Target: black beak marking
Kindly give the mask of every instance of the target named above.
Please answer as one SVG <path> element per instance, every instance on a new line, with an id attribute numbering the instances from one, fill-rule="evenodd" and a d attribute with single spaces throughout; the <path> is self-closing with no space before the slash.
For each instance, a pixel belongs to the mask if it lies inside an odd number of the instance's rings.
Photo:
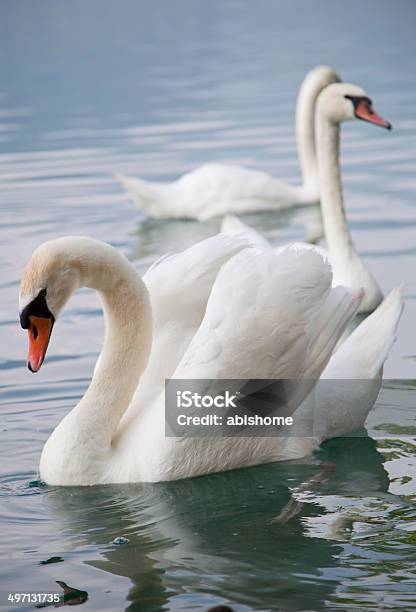
<path id="1" fill-rule="evenodd" d="M 40 291 L 36 298 L 29 303 L 22 311 L 20 314 L 20 324 L 23 329 L 28 329 L 30 325 L 30 316 L 34 316 L 39 317 L 50 319 L 54 322 L 55 320 L 54 316 L 50 311 L 46 301 L 46 295 L 47 291 L 46 288 Z M 36 339 L 38 333 L 36 328 L 34 328 L 34 338 Z"/>

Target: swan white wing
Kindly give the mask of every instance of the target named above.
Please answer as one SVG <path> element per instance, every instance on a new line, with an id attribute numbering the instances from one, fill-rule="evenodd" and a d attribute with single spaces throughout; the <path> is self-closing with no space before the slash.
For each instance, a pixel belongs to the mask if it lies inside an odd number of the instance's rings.
<path id="1" fill-rule="evenodd" d="M 253 246 L 262 249 L 267 249 L 271 248 L 269 241 L 255 229 L 235 215 L 226 215 L 223 219 L 221 226 L 221 232 L 232 235 L 242 235 L 247 236 Z M 329 255 L 327 250 L 320 246 L 306 242 L 291 242 L 290 245 L 299 250 L 306 250 L 311 249 L 321 254 L 324 259 L 329 261 Z M 273 247 L 276 254 L 280 253 L 289 245 L 283 245 L 281 246 Z"/>
<path id="2" fill-rule="evenodd" d="M 200 220 L 231 213 L 241 214 L 249 212 L 274 209 L 285 209 L 298 203 L 302 200 L 303 191 L 271 176 L 264 172 L 235 165 L 221 164 L 207 164 L 181 178 L 176 187 L 184 192 L 192 194 L 192 201 L 189 201 L 189 212 L 191 216 L 195 209 L 195 202 L 199 203 L 197 215 Z"/>
<path id="3" fill-rule="evenodd" d="M 221 232 L 226 234 L 235 235 L 239 235 L 241 234 L 247 237 L 252 245 L 261 249 L 267 249 L 271 248 L 270 243 L 258 232 L 235 215 L 226 215 L 223 219 L 221 225 Z"/>
<path id="4" fill-rule="evenodd" d="M 174 375 L 175 378 L 186 378 L 297 379 L 305 377 L 318 378 L 326 364 L 337 340 L 358 306 L 360 299 L 346 288 L 337 290 L 350 306 L 341 311 L 331 289 L 332 274 L 329 264 L 313 249 L 301 250 L 288 246 L 277 256 L 271 251 L 245 250 L 228 262 L 218 275 L 209 299 L 204 319 Z M 325 316 L 330 317 L 332 324 L 332 336 L 326 345 L 321 347 L 321 358 L 314 367 L 315 354 L 314 350 L 318 342 L 315 330 L 317 320 L 321 323 Z"/>
<path id="5" fill-rule="evenodd" d="M 250 240 L 243 236 L 234 236 L 218 234 L 195 244 L 183 251 L 163 258 L 151 266 L 143 278 L 149 290 L 151 296 L 153 317 L 155 329 L 159 332 L 161 328 L 169 326 L 173 320 L 194 329 L 201 322 L 212 286 L 219 271 L 225 262 L 244 249 L 250 246 Z"/>
<path id="6" fill-rule="evenodd" d="M 288 246 L 299 251 L 311 251 L 319 254 L 322 258 L 324 260 L 328 263 L 330 263 L 328 251 L 325 249 L 317 245 L 304 242 L 292 242 L 285 245 L 279 246 L 273 248 L 276 255 L 284 251 Z"/>

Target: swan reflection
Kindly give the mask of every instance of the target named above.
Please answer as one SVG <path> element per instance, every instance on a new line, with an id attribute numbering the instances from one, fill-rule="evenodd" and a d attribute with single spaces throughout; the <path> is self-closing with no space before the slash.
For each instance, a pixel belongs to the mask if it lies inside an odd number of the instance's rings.
<path id="1" fill-rule="evenodd" d="M 336 504 L 349 499 L 352 505 L 366 490 L 368 498 L 394 497 L 387 494 L 389 481 L 374 441 L 367 437 L 329 441 L 319 453 L 322 462 L 336 464 L 330 473 L 310 486 L 309 497 L 289 520 L 280 522 L 274 520 L 290 502 L 293 490 L 305 483 L 304 492 L 308 493 L 307 481 L 320 474 L 320 463 L 315 457 L 304 463 L 280 463 L 169 483 L 50 489 L 46 499 L 62 530 L 68 534 L 70 548 L 92 547 L 97 554 L 84 560 L 89 566 L 132 581 L 126 598 L 128 602 L 147 605 L 146 609 L 158 609 L 175 599 L 201 593 L 201 607 L 193 600 L 193 609 L 203 610 L 216 603 L 240 604 L 250 607 L 261 603 L 265 608 L 286 607 L 302 608 L 306 602 L 315 609 L 334 594 L 337 582 L 330 577 L 334 569 L 340 572 L 342 545 L 328 530 L 324 538 L 310 530 L 311 523 L 326 526 Z M 121 547 L 111 543 L 120 535 L 130 541 Z M 308 585 L 307 596 L 301 587 L 303 583 Z M 210 594 L 206 600 L 202 594 Z"/>

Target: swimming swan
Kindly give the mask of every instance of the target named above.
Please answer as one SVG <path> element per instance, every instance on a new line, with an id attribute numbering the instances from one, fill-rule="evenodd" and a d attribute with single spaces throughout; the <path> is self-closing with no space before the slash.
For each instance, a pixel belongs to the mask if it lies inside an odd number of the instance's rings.
<path id="1" fill-rule="evenodd" d="M 317 150 L 321 190 L 321 210 L 328 250 L 328 255 L 332 265 L 334 285 L 342 284 L 357 289 L 361 286 L 366 291 L 358 312 L 367 313 L 373 311 L 384 298 L 377 282 L 358 255 L 348 226 L 344 204 L 339 159 L 340 125 L 342 121 L 357 118 L 391 130 L 391 125 L 383 119 L 373 110 L 371 102 L 364 90 L 354 85 L 343 83 L 328 85 L 319 96 L 317 104 Z M 233 234 L 246 234 L 252 243 L 261 248 L 271 247 L 264 237 L 237 218 L 228 215 L 222 222 L 222 232 Z"/>
<path id="2" fill-rule="evenodd" d="M 35 250 L 23 274 L 20 290 L 20 319 L 29 336 L 28 367 L 34 372 L 38 371 L 44 359 L 54 323 L 73 292 L 84 285 L 100 292 L 106 325 L 103 348 L 90 385 L 82 399 L 54 430 L 45 445 L 40 459 L 40 476 L 46 483 L 60 485 L 87 485 L 122 482 L 171 480 L 284 459 L 289 456 L 284 438 L 174 438 L 165 436 L 163 379 L 154 385 L 154 395 L 147 394 L 146 403 L 135 397 L 151 354 L 153 326 L 157 340 L 159 325 L 152 324 L 152 308 L 164 321 L 164 332 L 169 339 L 162 358 L 180 342 L 181 332 L 176 324 L 193 310 L 185 306 L 191 295 L 181 300 L 181 282 L 167 290 L 168 301 L 161 286 L 159 296 L 152 296 L 132 264 L 109 245 L 86 237 L 65 237 L 46 242 Z M 242 250 L 226 261 L 213 282 L 205 309 L 200 309 L 193 323 L 195 331 L 187 346 L 181 344 L 171 364 L 174 378 L 297 379 L 289 403 L 292 412 L 302 403 L 328 363 L 336 343 L 359 306 L 363 294 L 341 286 L 332 289 L 332 273 L 329 263 L 313 249 L 298 249 L 289 245 L 278 254 L 249 248 Z M 154 269 L 162 281 L 164 263 L 163 259 Z M 178 307 L 171 297 L 177 293 Z"/>
<path id="3" fill-rule="evenodd" d="M 340 81 L 339 76 L 329 66 L 318 66 L 307 74 L 299 90 L 296 113 L 296 137 L 303 182 L 300 187 L 294 187 L 263 172 L 229 164 L 215 163 L 208 163 L 184 175 L 173 183 L 161 183 L 151 182 L 121 174 L 115 174 L 117 179 L 137 204 L 148 216 L 156 218 L 193 218 L 202 220 L 232 212 L 237 214 L 260 211 L 285 209 L 295 205 L 305 205 L 319 202 L 319 187 L 317 163 L 315 149 L 315 106 L 318 95 L 327 85 Z"/>

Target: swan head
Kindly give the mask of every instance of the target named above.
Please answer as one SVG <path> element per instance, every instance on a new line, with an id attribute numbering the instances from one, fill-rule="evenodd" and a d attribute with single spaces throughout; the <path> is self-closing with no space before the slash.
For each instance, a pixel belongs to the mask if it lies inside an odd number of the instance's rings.
<path id="1" fill-rule="evenodd" d="M 338 124 L 343 121 L 355 119 L 355 118 L 372 123 L 379 126 L 390 130 L 392 126 L 389 122 L 384 119 L 374 111 L 371 100 L 363 89 L 356 85 L 345 83 L 334 83 L 326 87 L 319 96 L 318 101 L 318 116 L 324 116 L 332 123 Z"/>
<path id="2" fill-rule="evenodd" d="M 19 297 L 19 309 L 20 321 L 22 328 L 27 329 L 29 338 L 28 367 L 32 372 L 38 372 L 44 360 L 54 324 L 59 314 L 71 295 L 80 285 L 81 271 L 68 256 L 63 247 L 62 238 L 44 243 L 35 250 L 24 271 L 21 282 Z"/>

